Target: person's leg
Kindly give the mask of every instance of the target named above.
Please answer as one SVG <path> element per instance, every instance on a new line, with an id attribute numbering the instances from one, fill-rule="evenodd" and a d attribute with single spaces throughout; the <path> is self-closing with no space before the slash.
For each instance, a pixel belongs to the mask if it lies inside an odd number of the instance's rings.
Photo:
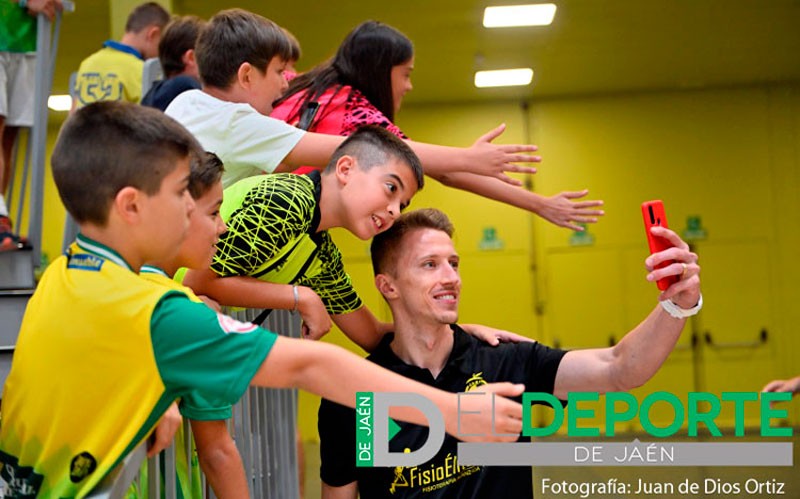
<path id="1" fill-rule="evenodd" d="M 11 164 L 10 158 L 13 145 L 16 135 L 17 127 L 5 127 L 5 116 L 0 116 L 0 135 L 2 136 L 0 160 L 0 196 L 0 251 L 16 249 L 20 247 L 20 242 L 18 237 L 14 235 L 12 223 L 10 219 L 5 199 Z"/>
<path id="2" fill-rule="evenodd" d="M 0 135 L 1 139 L 0 144 L 0 218 L 0 251 L 20 248 L 24 246 L 25 241 L 13 233 L 13 229 L 5 199 L 9 186 L 11 168 L 15 166 L 11 164 L 11 153 L 20 126 L 31 126 L 33 119 L 33 94 L 35 70 L 35 57 L 28 54 L 1 53 L 0 58 Z"/>
<path id="3" fill-rule="evenodd" d="M 2 158 L 0 158 L 0 187 L 0 194 L 7 195 L 9 191 L 9 186 L 11 167 L 12 166 L 11 155 L 17 136 L 19 128 L 17 127 L 5 126 L 5 117 L 0 115 L 0 133 L 2 136 Z"/>

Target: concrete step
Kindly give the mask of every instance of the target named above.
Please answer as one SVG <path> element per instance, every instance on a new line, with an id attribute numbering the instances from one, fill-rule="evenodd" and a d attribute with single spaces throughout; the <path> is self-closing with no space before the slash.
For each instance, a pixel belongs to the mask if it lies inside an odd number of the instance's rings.
<path id="1" fill-rule="evenodd" d="M 5 251 L 0 252 L 0 290 L 9 290 L 32 289 L 35 287 L 33 253 L 33 249 L 19 249 L 21 250 Z"/>

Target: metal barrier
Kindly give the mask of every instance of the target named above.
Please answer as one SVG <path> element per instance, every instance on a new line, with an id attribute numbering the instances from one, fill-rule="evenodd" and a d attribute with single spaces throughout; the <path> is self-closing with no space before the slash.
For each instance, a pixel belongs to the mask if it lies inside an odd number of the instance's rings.
<path id="1" fill-rule="evenodd" d="M 87 499 L 120 499 L 124 497 L 130 485 L 134 480 L 139 471 L 141 465 L 144 461 L 146 457 L 146 444 L 143 443 L 135 449 L 113 470 L 100 483 L 93 492 L 86 496 Z"/>
<path id="2" fill-rule="evenodd" d="M 233 424 L 235 441 L 242 456 L 245 468 L 251 478 L 251 495 L 256 498 L 275 499 L 299 498 L 299 489 L 297 455 L 297 389 L 271 389 L 251 387 L 242 399 L 234 408 Z M 265 322 L 264 327 L 279 334 L 296 338 L 301 337 L 301 318 L 287 311 L 273 311 Z M 259 310 L 248 310 L 231 314 L 235 318 L 245 321 L 252 321 L 258 315 Z"/>
<path id="3" fill-rule="evenodd" d="M 262 499 L 290 499 L 299 498 L 299 482 L 297 452 L 297 389 L 271 389 L 250 387 L 233 409 L 233 416 L 228 425 L 241 455 L 248 478 L 251 497 Z M 142 480 L 141 470 L 145 452 L 145 444 L 141 445 L 114 470 L 89 497 L 97 499 L 123 499 L 133 483 L 144 483 L 147 493 L 134 494 L 140 497 L 173 499 L 178 497 L 178 484 L 176 478 L 177 453 L 182 453 L 186 463 L 192 463 L 195 459 L 189 422 L 185 420 L 183 426 L 185 438 L 182 448 L 173 445 L 159 455 L 147 460 L 146 480 Z M 265 322 L 264 327 L 281 335 L 299 338 L 301 330 L 301 318 L 287 311 L 273 311 Z M 229 313 L 233 317 L 242 321 L 252 321 L 258 314 L 258 309 Z M 202 476 L 202 499 L 215 497 Z M 189 482 L 188 490 L 193 489 Z"/>

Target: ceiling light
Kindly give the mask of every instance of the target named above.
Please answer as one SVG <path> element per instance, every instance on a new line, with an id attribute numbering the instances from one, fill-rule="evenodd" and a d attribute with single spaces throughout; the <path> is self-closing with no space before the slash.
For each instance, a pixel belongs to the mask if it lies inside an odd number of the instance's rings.
<path id="1" fill-rule="evenodd" d="M 48 97 L 48 106 L 51 110 L 56 111 L 70 111 L 72 104 L 72 99 L 70 95 L 52 95 Z"/>
<path id="2" fill-rule="evenodd" d="M 519 68 L 515 69 L 484 71 L 479 71 L 475 73 L 474 83 L 476 87 L 481 88 L 489 87 L 512 86 L 521 86 L 530 84 L 533 77 L 533 70 L 529 68 Z"/>
<path id="3" fill-rule="evenodd" d="M 546 4 L 537 4 L 487 7 L 484 14 L 483 25 L 488 28 L 520 26 L 545 26 L 552 23 L 556 10 L 556 5 L 551 3 Z"/>

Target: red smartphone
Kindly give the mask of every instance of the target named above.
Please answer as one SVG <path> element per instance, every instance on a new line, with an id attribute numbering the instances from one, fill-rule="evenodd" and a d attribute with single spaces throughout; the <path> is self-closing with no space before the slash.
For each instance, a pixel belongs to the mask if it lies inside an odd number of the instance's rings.
<path id="1" fill-rule="evenodd" d="M 662 200 L 652 200 L 641 204 L 642 212 L 650 253 L 653 254 L 669 248 L 673 246 L 667 239 L 653 235 L 650 230 L 651 227 L 658 226 L 668 228 L 667 220 Z M 657 282 L 658 289 L 662 291 L 666 290 L 669 286 L 679 281 L 680 276 L 675 275 L 660 279 Z M 655 268 L 659 269 L 668 266 L 676 261 L 670 260 L 661 263 Z"/>

